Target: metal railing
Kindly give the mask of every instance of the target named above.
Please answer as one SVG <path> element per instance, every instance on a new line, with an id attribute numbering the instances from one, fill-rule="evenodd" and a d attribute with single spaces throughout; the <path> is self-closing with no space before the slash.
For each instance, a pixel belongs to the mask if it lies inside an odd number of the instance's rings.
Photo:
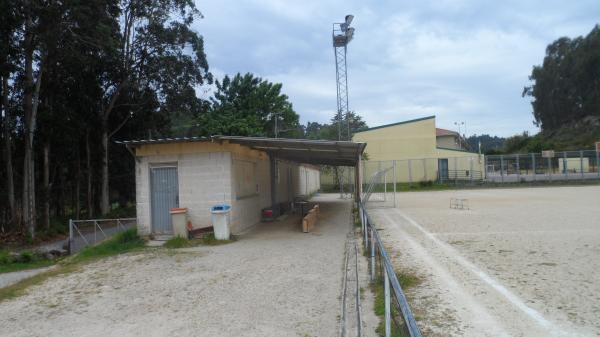
<path id="1" fill-rule="evenodd" d="M 371 282 L 377 282 L 382 281 L 384 285 L 385 311 L 385 336 L 388 337 L 392 336 L 392 323 L 396 329 L 402 336 L 413 337 L 421 337 L 421 333 L 418 327 L 415 319 L 411 311 L 405 295 L 401 287 L 398 279 L 396 273 L 375 226 L 362 202 L 359 202 L 359 211 L 364 239 L 365 250 L 369 256 L 369 270 Z"/>
<path id="2" fill-rule="evenodd" d="M 441 183 L 448 182 L 481 182 L 483 179 L 483 175 L 481 171 L 475 170 L 447 170 L 447 172 L 441 172 L 439 175 L 439 180 Z"/>
<path id="3" fill-rule="evenodd" d="M 136 224 L 136 218 L 121 218 L 117 219 L 107 219 L 69 220 L 69 233 L 68 246 L 69 254 L 75 253 L 90 245 L 95 244 L 108 238 L 119 232 L 134 228 Z"/>

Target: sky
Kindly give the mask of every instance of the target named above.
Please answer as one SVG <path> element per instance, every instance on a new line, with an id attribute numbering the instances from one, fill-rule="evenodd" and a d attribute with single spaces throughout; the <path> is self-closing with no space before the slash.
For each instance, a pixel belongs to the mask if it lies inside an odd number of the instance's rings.
<path id="1" fill-rule="evenodd" d="M 342 22 L 346 14 L 354 14 L 355 36 L 347 48 L 349 108 L 361 115 L 370 127 L 417 118 L 435 115 L 437 127 L 457 130 L 455 123 L 465 123 L 460 132 L 468 134 L 487 134 L 507 137 L 525 131 L 534 134 L 540 130 L 534 125 L 530 100 L 521 96 L 524 87 L 531 84 L 528 78 L 533 66 L 542 63 L 547 45 L 562 36 L 575 37 L 587 34 L 600 20 L 600 0 L 556 1 L 493 1 L 477 0 L 398 1 L 228 0 L 196 0 L 196 5 L 205 17 L 194 22 L 194 28 L 203 36 L 210 70 L 216 78 L 249 72 L 272 82 L 283 83 L 282 90 L 290 99 L 303 124 L 309 121 L 328 122 L 336 112 L 336 92 L 335 63 L 332 42 L 332 22 Z M 210 95 L 212 88 L 206 87 L 202 95 Z"/>

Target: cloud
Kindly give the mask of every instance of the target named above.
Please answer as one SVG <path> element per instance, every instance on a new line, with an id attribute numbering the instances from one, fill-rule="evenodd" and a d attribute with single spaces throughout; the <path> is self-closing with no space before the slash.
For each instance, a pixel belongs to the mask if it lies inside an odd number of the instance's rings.
<path id="1" fill-rule="evenodd" d="M 470 0 L 416 1 L 306 1 L 262 0 L 251 1 L 215 0 L 197 2 L 206 19 L 196 23 L 196 28 L 205 37 L 208 60 L 212 70 L 216 75 L 251 72 L 269 80 L 283 83 L 283 90 L 290 98 L 302 121 L 326 122 L 335 114 L 336 100 L 334 55 L 331 43 L 331 23 L 342 19 L 346 13 L 354 13 L 355 40 L 348 47 L 349 102 L 351 110 L 358 111 L 371 126 L 435 114 L 440 127 L 450 128 L 455 121 L 467 121 L 469 133 L 488 133 L 506 136 L 525 131 L 536 132 L 532 119 L 530 102 L 520 96 L 523 86 L 527 85 L 532 66 L 542 62 L 546 45 L 562 35 L 573 36 L 587 34 L 597 21 L 596 13 L 600 12 L 600 2 L 583 0 L 573 3 L 552 0 L 488 2 Z"/>

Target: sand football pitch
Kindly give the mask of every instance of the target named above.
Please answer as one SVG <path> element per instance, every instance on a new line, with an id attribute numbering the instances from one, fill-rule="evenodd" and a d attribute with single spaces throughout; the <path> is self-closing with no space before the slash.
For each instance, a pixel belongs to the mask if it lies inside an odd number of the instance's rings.
<path id="1" fill-rule="evenodd" d="M 416 274 L 422 281 L 418 286 L 408 290 L 408 296 L 425 336 L 600 336 L 600 186 L 576 187 L 522 188 L 398 193 L 398 208 L 371 209 L 370 213 L 390 251 L 392 259 L 401 272 Z M 467 198 L 470 210 L 459 210 L 450 208 L 450 198 Z"/>

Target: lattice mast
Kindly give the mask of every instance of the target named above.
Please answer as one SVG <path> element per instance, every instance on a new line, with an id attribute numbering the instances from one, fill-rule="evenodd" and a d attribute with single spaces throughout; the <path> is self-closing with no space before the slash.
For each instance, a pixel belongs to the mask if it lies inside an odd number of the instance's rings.
<path id="1" fill-rule="evenodd" d="M 338 140 L 351 140 L 348 95 L 347 64 L 346 58 L 347 54 L 347 45 L 352 40 L 354 32 L 354 28 L 349 26 L 353 19 L 353 15 L 346 15 L 343 23 L 334 23 L 332 31 L 332 39 L 334 51 L 336 70 L 337 100 Z M 338 181 L 340 188 L 340 197 L 344 198 L 344 169 L 337 168 Z M 346 121 L 345 125 L 342 121 Z"/>

